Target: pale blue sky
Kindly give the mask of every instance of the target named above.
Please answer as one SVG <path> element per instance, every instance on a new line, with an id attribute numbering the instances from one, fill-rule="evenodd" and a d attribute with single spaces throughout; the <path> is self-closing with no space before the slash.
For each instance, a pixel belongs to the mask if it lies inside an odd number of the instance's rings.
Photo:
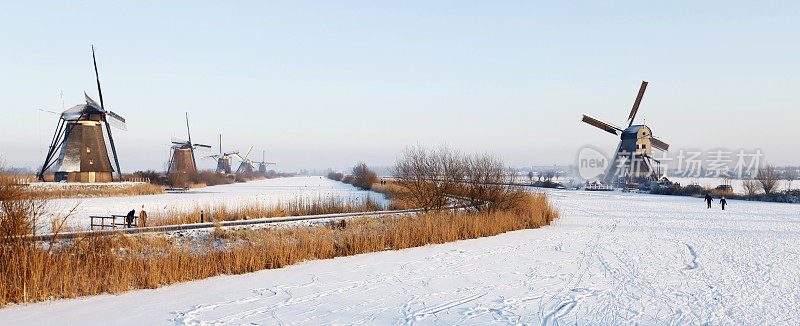
<path id="1" fill-rule="evenodd" d="M 617 139 L 578 121 L 583 112 L 623 125 L 642 79 L 651 82 L 639 113 L 658 136 L 676 148 L 762 148 L 772 164 L 799 164 L 798 133 L 800 97 L 800 2 L 662 2 L 372 1 L 198 2 L 14 2 L 0 4 L 0 108 L 0 153 L 11 167 L 40 164 L 58 118 L 36 109 L 61 110 L 57 92 L 63 90 L 67 107 L 81 103 L 84 90 L 96 96 L 89 44 L 96 44 L 106 105 L 127 118 L 129 131 L 115 133 L 124 171 L 164 168 L 170 137 L 184 135 L 183 113 L 189 111 L 194 140 L 214 144 L 220 131 L 226 148 L 266 150 L 270 159 L 280 162 L 279 169 L 346 167 L 361 159 L 372 165 L 390 165 L 405 146 L 419 142 L 432 146 L 447 144 L 460 150 L 498 153 L 512 166 L 572 163 L 579 146 L 586 144 L 613 149 Z"/>

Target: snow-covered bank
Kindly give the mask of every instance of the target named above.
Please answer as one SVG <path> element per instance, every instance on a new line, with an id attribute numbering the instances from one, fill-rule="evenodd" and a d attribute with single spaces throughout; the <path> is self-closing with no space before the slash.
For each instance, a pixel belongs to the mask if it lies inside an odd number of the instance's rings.
<path id="1" fill-rule="evenodd" d="M 563 215 L 554 225 L 539 229 L 513 232 L 493 237 L 408 249 L 309 262 L 288 267 L 236 276 L 223 276 L 161 288 L 0 309 L 0 321 L 9 324 L 340 324 L 556 324 L 618 324 L 623 322 L 642 324 L 796 324 L 800 321 L 798 284 L 800 249 L 800 205 L 729 200 L 728 210 L 707 209 L 701 199 L 611 192 L 552 191 L 548 191 Z"/>
<path id="2" fill-rule="evenodd" d="M 741 195 L 745 195 L 746 191 L 743 184 L 743 180 L 735 179 L 726 180 L 722 178 L 705 177 L 701 178 L 670 177 L 670 180 L 677 182 L 684 186 L 695 184 L 704 187 L 714 188 L 720 185 L 726 184 L 726 182 L 730 185 L 734 193 Z M 777 191 L 783 191 L 789 188 L 794 189 L 800 189 L 800 180 L 794 180 L 790 183 L 785 180 L 778 180 Z"/>
<path id="3" fill-rule="evenodd" d="M 52 210 L 56 212 L 65 212 L 77 205 L 77 209 L 69 221 L 70 227 L 88 228 L 90 215 L 125 214 L 134 208 L 137 212 L 144 206 L 145 211 L 151 212 L 181 209 L 190 209 L 198 205 L 207 205 L 224 204 L 230 207 L 252 203 L 272 204 L 283 203 L 299 199 L 310 199 L 335 197 L 348 200 L 360 200 L 368 196 L 375 201 L 388 204 L 383 195 L 358 189 L 349 185 L 316 176 L 297 177 L 270 179 L 192 189 L 185 193 L 170 193 L 157 195 L 76 199 L 57 199 L 50 202 Z"/>

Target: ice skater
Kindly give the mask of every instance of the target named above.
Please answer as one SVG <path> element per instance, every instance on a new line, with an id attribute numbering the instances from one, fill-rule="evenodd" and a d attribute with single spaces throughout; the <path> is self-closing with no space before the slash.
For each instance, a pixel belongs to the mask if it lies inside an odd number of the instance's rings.
<path id="1" fill-rule="evenodd" d="M 708 210 L 709 209 L 713 208 L 712 207 L 713 198 L 709 195 L 711 194 L 706 194 L 704 198 L 704 199 L 707 203 Z"/>
<path id="2" fill-rule="evenodd" d="M 725 197 L 723 196 L 720 200 L 721 207 L 724 212 L 725 208 L 725 207 L 727 203 Z"/>

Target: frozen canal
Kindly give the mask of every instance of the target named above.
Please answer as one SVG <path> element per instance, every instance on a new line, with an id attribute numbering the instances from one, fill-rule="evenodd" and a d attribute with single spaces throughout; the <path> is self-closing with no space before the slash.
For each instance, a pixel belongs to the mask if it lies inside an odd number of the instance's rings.
<path id="1" fill-rule="evenodd" d="M 175 193 L 140 196 L 51 200 L 50 204 L 54 211 L 64 213 L 77 205 L 77 209 L 68 222 L 71 227 L 88 228 L 90 215 L 97 215 L 124 214 L 133 209 L 139 212 L 143 207 L 148 212 L 176 210 L 187 210 L 199 206 L 222 204 L 232 207 L 253 203 L 270 204 L 285 203 L 301 199 L 323 199 L 335 197 L 346 200 L 362 200 L 368 196 L 379 202 L 389 204 L 383 195 L 372 192 L 363 191 L 344 183 L 317 176 L 302 176 L 296 177 L 270 179 L 193 189 L 185 193 Z"/>

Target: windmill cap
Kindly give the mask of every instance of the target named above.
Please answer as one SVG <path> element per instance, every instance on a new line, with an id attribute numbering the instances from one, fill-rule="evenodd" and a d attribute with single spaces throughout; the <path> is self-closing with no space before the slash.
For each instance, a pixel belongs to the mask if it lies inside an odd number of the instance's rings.
<path id="1" fill-rule="evenodd" d="M 103 112 L 99 110 L 92 106 L 84 104 L 80 104 L 72 107 L 62 112 L 61 116 L 64 120 L 71 121 L 80 120 L 82 116 L 89 114 L 103 114 Z"/>

